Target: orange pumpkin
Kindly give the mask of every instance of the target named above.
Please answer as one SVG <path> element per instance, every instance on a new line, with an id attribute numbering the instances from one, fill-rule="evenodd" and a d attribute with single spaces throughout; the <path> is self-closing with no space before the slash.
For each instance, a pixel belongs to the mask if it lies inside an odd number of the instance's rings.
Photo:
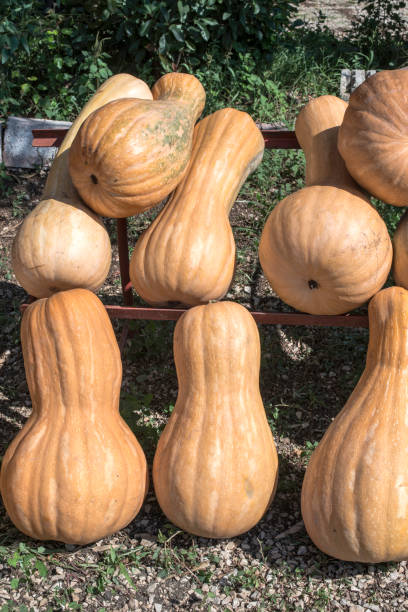
<path id="1" fill-rule="evenodd" d="M 158 203 L 173 191 L 183 177 L 190 159 L 194 124 L 204 108 L 205 92 L 199 81 L 191 74 L 171 73 L 162 76 L 152 89 L 154 100 L 127 99 L 111 102 L 92 114 L 84 123 L 72 144 L 69 163 L 72 179 L 82 198 L 98 214 L 111 217 L 124 217 L 136 214 Z"/>
<path id="2" fill-rule="evenodd" d="M 111 534 L 127 525 L 138 512 L 146 494 L 148 481 L 146 460 L 138 441 L 118 413 L 122 370 L 120 354 L 110 320 L 102 303 L 92 292 L 82 289 L 73 289 L 36 301 L 28 307 L 23 316 L 21 336 L 26 375 L 33 406 L 31 417 L 9 446 L 3 460 L 0 477 L 1 492 L 6 509 L 15 526 L 30 537 L 42 540 L 55 540 L 76 544 L 86 544 Z"/>
<path id="3" fill-rule="evenodd" d="M 308 103 L 298 116 L 296 123 L 296 134 L 306 156 L 306 187 L 287 197 L 276 206 L 268 218 L 262 233 L 259 250 L 260 262 L 265 275 L 272 287 L 283 301 L 297 309 L 308 313 L 333 315 L 344 313 L 360 306 L 381 289 L 387 278 L 392 263 L 392 245 L 385 223 L 349 175 L 337 150 L 337 135 L 347 104 L 334 96 L 323 96 Z"/>
<path id="4" fill-rule="evenodd" d="M 355 180 L 371 194 L 387 203 L 399 206 L 408 206 L 408 70 L 404 69 L 380 71 L 368 79 L 352 92 L 349 104 L 339 131 L 338 146 L 348 170 Z"/>

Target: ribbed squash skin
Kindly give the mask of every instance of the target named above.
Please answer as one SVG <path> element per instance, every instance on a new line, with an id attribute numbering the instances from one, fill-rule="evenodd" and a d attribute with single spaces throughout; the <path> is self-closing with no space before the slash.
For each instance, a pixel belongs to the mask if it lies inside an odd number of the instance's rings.
<path id="1" fill-rule="evenodd" d="M 87 544 L 112 533 L 127 525 L 139 511 L 147 489 L 147 468 L 144 454 L 136 438 L 119 415 L 119 397 L 122 371 L 120 353 L 108 315 L 100 300 L 92 293 L 83 289 L 74 289 L 39 300 L 29 306 L 23 316 L 21 335 L 25 369 L 33 407 L 31 416 L 7 449 L 2 465 L 0 479 L 1 492 L 6 509 L 15 526 L 31 537 L 42 540 L 55 540 L 76 544 Z"/>
<path id="2" fill-rule="evenodd" d="M 235 244 L 228 216 L 240 188 L 249 174 L 254 171 L 262 160 L 264 145 L 262 134 L 248 114 L 231 108 L 216 111 L 198 123 L 195 129 L 192 154 L 188 171 L 162 211 L 137 242 L 130 261 L 130 276 L 133 286 L 143 299 L 152 304 L 164 304 L 168 302 L 180 302 L 193 305 L 219 299 L 227 292 L 233 277 L 235 258 Z"/>
<path id="3" fill-rule="evenodd" d="M 194 124 L 204 108 L 205 92 L 199 81 L 192 74 L 170 73 L 163 76 L 152 88 L 154 100 L 119 100 L 106 105 L 90 116 L 80 129 L 72 145 L 70 153 L 70 171 L 74 184 L 84 200 L 93 210 L 101 215 L 118 218 L 136 214 L 158 203 L 173 191 L 184 175 L 190 157 Z"/>
<path id="4" fill-rule="evenodd" d="M 406 211 L 400 219 L 393 236 L 393 266 L 392 271 L 395 283 L 397 285 L 408 289 L 408 215 Z"/>
<path id="5" fill-rule="evenodd" d="M 347 108 L 347 103 L 336 96 L 325 95 L 314 99 L 304 106 L 297 118 L 295 128 L 296 135 L 305 155 L 306 167 L 305 186 L 311 186 L 315 185 L 320 186 L 324 185 L 337 186 L 343 189 L 355 191 L 362 196 L 361 190 L 349 173 L 342 158 L 339 154 L 337 147 L 338 131 Z"/>
<path id="6" fill-rule="evenodd" d="M 153 477 L 156 496 L 163 511 L 172 522 L 188 532 L 201 536 L 215 538 L 231 537 L 247 531 L 260 520 L 274 495 L 277 479 L 278 460 L 273 438 L 265 414 L 259 389 L 260 342 L 256 325 L 252 317 L 244 307 L 231 302 L 221 302 L 195 307 L 184 314 L 177 323 L 174 336 L 174 353 L 179 385 L 177 402 L 159 441 L 153 463 Z"/>
<path id="7" fill-rule="evenodd" d="M 302 515 L 308 533 L 316 546 L 329 555 L 344 560 L 371 563 L 408 559 L 408 426 L 407 415 L 408 393 L 408 291 L 398 287 L 391 287 L 378 293 L 369 304 L 370 336 L 365 369 L 355 389 L 343 409 L 331 424 L 311 457 L 306 472 L 302 490 Z"/>
<path id="8" fill-rule="evenodd" d="M 83 203 L 72 183 L 68 168 L 68 157 L 71 144 L 81 124 L 95 109 L 118 97 L 135 96 L 148 99 L 153 96 L 144 82 L 128 74 L 120 74 L 112 77 L 103 84 L 85 106 L 67 133 L 50 170 L 40 204 L 26 217 L 15 238 L 12 250 L 12 267 L 18 281 L 28 293 L 36 297 L 47 297 L 56 291 L 80 287 L 96 290 L 103 284 L 109 272 L 111 257 L 111 247 L 108 234 L 100 218 Z"/>
<path id="9" fill-rule="evenodd" d="M 260 240 L 259 255 L 264 274 L 280 298 L 291 306 L 307 313 L 333 315 L 347 312 L 363 304 L 382 287 L 387 278 L 392 262 L 392 245 L 385 223 L 370 203 L 367 197 L 361 193 L 347 171 L 337 151 L 337 135 L 347 104 L 334 96 L 323 96 L 308 103 L 299 115 L 296 124 L 296 134 L 306 156 L 306 187 L 282 200 L 273 210 L 266 223 Z"/>
<path id="10" fill-rule="evenodd" d="M 352 92 L 348 108 L 339 131 L 338 146 L 348 170 L 358 183 L 373 195 L 387 203 L 398 206 L 408 206 L 408 69 L 380 71 L 368 79 Z"/>

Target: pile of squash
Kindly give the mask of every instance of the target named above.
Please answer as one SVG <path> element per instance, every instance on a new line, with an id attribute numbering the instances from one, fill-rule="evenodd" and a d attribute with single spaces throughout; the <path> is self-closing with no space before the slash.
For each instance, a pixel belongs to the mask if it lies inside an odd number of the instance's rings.
<path id="1" fill-rule="evenodd" d="M 21 285 L 37 299 L 24 312 L 21 333 L 25 369 L 33 407 L 32 415 L 8 448 L 1 468 L 0 487 L 6 510 L 17 528 L 34 538 L 84 545 L 121 529 L 138 514 L 149 486 L 146 459 L 136 438 L 119 415 L 121 360 L 113 329 L 102 303 L 94 294 L 108 275 L 111 256 L 110 240 L 99 215 L 118 218 L 137 214 L 167 199 L 166 205 L 135 245 L 129 266 L 133 286 L 143 299 L 154 306 L 179 302 L 193 307 L 178 320 L 174 335 L 174 355 L 179 387 L 177 403 L 159 441 L 153 464 L 153 484 L 161 509 L 172 522 L 192 534 L 215 538 L 231 537 L 247 531 L 260 520 L 275 495 L 279 462 L 259 391 L 260 342 L 257 327 L 250 313 L 241 305 L 223 300 L 233 279 L 236 248 L 227 216 L 243 183 L 261 162 L 265 141 L 250 115 L 232 108 L 222 109 L 198 121 L 206 102 L 203 87 L 192 74 L 170 73 L 160 78 L 150 91 L 144 82 L 129 75 L 115 75 L 98 90 L 71 127 L 50 170 L 42 201 L 23 222 L 13 244 L 13 269 Z M 260 239 L 259 255 L 264 274 L 277 294 L 292 307 L 313 314 L 341 314 L 369 302 L 370 338 L 366 368 L 353 394 L 314 452 L 307 469 L 302 492 L 302 513 L 308 534 L 321 550 L 340 559 L 375 562 L 408 558 L 408 290 L 408 219 L 403 217 L 394 237 L 394 250 L 384 222 L 370 202 L 369 193 L 399 207 L 408 203 L 408 70 L 385 71 L 370 78 L 352 94 L 349 105 L 332 95 L 310 100 L 296 119 L 296 133 L 306 158 L 306 186 L 277 204 L 267 220 Z M 395 286 L 382 290 L 391 268 L 394 253 Z"/>
<path id="2" fill-rule="evenodd" d="M 169 518 L 187 531 L 207 537 L 229 537 L 247 531 L 261 519 L 275 493 L 277 478 L 277 453 L 259 392 L 260 343 L 256 324 L 247 309 L 230 302 L 208 303 L 223 297 L 231 284 L 235 261 L 235 244 L 227 216 L 244 181 L 263 159 L 264 139 L 249 114 L 230 108 L 219 110 L 196 123 L 205 105 L 205 91 L 192 74 L 165 74 L 150 91 L 145 83 L 129 75 L 115 75 L 97 91 L 68 132 L 49 173 L 42 201 L 23 222 L 13 243 L 13 266 L 17 279 L 36 300 L 24 311 L 21 334 L 24 362 L 33 408 L 31 417 L 8 448 L 2 466 L 0 484 L 5 507 L 16 527 L 33 538 L 79 544 L 92 542 L 124 527 L 138 514 L 148 489 L 148 471 L 144 452 L 118 412 L 122 370 L 119 350 L 107 312 L 93 292 L 102 285 L 110 268 L 111 246 L 99 214 L 116 218 L 137 214 L 170 197 L 165 207 L 134 249 L 130 275 L 141 296 L 152 304 L 179 301 L 198 306 L 188 311 L 177 323 L 174 338 L 175 361 L 179 380 L 179 397 L 154 457 L 153 480 L 159 503 Z"/>

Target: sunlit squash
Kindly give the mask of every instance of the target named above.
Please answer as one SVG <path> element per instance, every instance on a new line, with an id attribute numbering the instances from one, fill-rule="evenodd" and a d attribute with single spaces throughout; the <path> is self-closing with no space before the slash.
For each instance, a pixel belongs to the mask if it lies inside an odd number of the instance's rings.
<path id="1" fill-rule="evenodd" d="M 92 114 L 79 130 L 70 150 L 70 171 L 75 186 L 86 203 L 97 213 L 105 216 L 119 218 L 136 214 L 160 202 L 174 189 L 183 177 L 190 159 L 194 124 L 202 112 L 205 102 L 205 93 L 201 84 L 193 75 L 180 73 L 169 73 L 160 78 L 152 88 L 153 100 L 128 99 L 111 102 Z"/>
<path id="2" fill-rule="evenodd" d="M 398 206 L 408 206 L 408 69 L 381 71 L 370 77 L 351 93 L 349 104 L 339 131 L 338 144 L 339 150 L 351 175 L 371 194 L 387 203 Z"/>
<path id="3" fill-rule="evenodd" d="M 73 288 L 33 302 L 24 313 L 21 334 L 25 370 L 32 403 L 32 415 L 8 447 L 2 463 L 0 479 L 1 492 L 6 510 L 16 527 L 32 538 L 78 544 L 87 544 L 113 533 L 127 525 L 139 511 L 147 490 L 147 468 L 144 454 L 136 438 L 119 415 L 119 399 L 122 371 L 120 353 L 110 320 L 102 303 L 91 291 Z"/>
<path id="4" fill-rule="evenodd" d="M 337 149 L 338 128 L 342 121 L 346 107 L 345 102 L 333 96 L 323 96 L 310 101 L 299 115 L 296 122 L 296 134 L 306 157 L 306 187 L 288 196 L 274 208 L 266 223 L 260 240 L 259 255 L 263 272 L 274 290 L 283 301 L 297 309 L 308 313 L 333 315 L 347 312 L 361 305 L 381 289 L 387 278 L 392 263 L 392 245 L 385 223 L 364 194 L 359 190 L 347 171 Z"/>
<path id="5" fill-rule="evenodd" d="M 226 108 L 213 113 L 198 123 L 195 129 L 191 161 L 187 173 L 164 208 L 151 225 L 137 241 L 130 262 L 130 276 L 133 286 L 143 299 L 152 304 L 164 304 L 168 302 L 180 302 L 193 305 L 219 299 L 227 292 L 233 277 L 235 258 L 235 244 L 228 216 L 240 188 L 247 177 L 261 162 L 264 149 L 264 141 L 261 133 L 248 114 L 231 108 Z"/>
<path id="6" fill-rule="evenodd" d="M 152 99 L 152 94 L 144 82 L 128 74 L 118 74 L 107 80 L 97 91 L 85 106 L 69 130 L 51 167 L 41 201 L 24 220 L 14 240 L 12 250 L 12 267 L 18 281 L 28 293 L 36 297 L 47 297 L 56 291 L 78 287 L 96 290 L 103 284 L 109 271 L 111 259 L 111 247 L 108 234 L 100 218 L 83 203 L 72 183 L 68 168 L 68 157 L 71 144 L 80 126 L 89 114 L 101 106 L 114 99 L 128 96 Z"/>
<path id="7" fill-rule="evenodd" d="M 369 305 L 370 336 L 365 369 L 356 387 L 343 409 L 331 424 L 312 455 L 306 471 L 302 491 L 302 515 L 308 533 L 316 546 L 329 555 L 343 560 L 371 563 L 408 559 L 408 422 L 407 417 L 408 395 L 408 291 L 399 287 L 391 287 L 377 293 Z"/>
<path id="8" fill-rule="evenodd" d="M 176 326 L 174 337 L 174 354 L 179 386 L 177 402 L 159 441 L 153 464 L 153 479 L 157 499 L 165 515 L 177 526 L 192 534 L 212 538 L 232 537 L 248 530 L 260 520 L 274 495 L 277 479 L 278 461 L 272 434 L 266 418 L 259 390 L 260 345 L 257 327 L 251 315 L 243 306 L 230 302 L 219 302 L 194 307 L 181 316 Z"/>
<path id="9" fill-rule="evenodd" d="M 392 271 L 395 284 L 408 290 L 408 212 L 405 212 L 400 219 L 393 236 L 393 262 Z"/>

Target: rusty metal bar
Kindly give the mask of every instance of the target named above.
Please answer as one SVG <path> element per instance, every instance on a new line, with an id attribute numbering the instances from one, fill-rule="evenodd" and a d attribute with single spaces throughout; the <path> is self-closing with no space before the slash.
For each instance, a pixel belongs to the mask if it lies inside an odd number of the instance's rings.
<path id="1" fill-rule="evenodd" d="M 265 147 L 273 149 L 295 149 L 300 147 L 294 131 L 278 129 L 273 128 L 269 129 L 261 128 L 262 133 L 265 141 Z M 33 135 L 32 146 L 39 147 L 43 147 L 60 146 L 64 137 L 68 130 L 59 128 L 60 129 L 35 129 L 32 131 Z"/>
<path id="2" fill-rule="evenodd" d="M 265 148 L 270 149 L 299 149 L 301 148 L 294 131 L 285 130 L 269 129 L 261 129 L 261 131 L 265 141 Z"/>
<path id="3" fill-rule="evenodd" d="M 257 323 L 264 324 L 275 324 L 295 326 L 325 326 L 359 328 L 368 328 L 368 315 L 312 315 L 300 313 L 289 313 L 249 311 Z M 175 321 L 189 308 L 165 308 L 143 307 L 131 307 L 115 305 L 105 305 L 107 312 L 111 318 L 127 320 L 142 320 Z M 20 310 L 23 311 L 30 305 L 26 303 L 20 306 Z"/>
<path id="4" fill-rule="evenodd" d="M 256 322 L 263 324 L 269 324 L 319 326 L 362 327 L 368 327 L 368 319 L 367 315 L 311 315 L 299 313 L 264 312 L 250 311 Z M 165 320 L 177 320 L 188 308 L 168 308 L 138 307 L 106 306 L 107 312 L 112 318 L 127 319 L 144 319 L 164 321 Z"/>
<path id="5" fill-rule="evenodd" d="M 129 256 L 128 245 L 127 222 L 127 218 L 117 219 L 117 226 L 118 246 L 120 269 L 123 296 L 125 305 L 130 307 L 133 303 L 133 296 L 129 273 Z"/>
<path id="6" fill-rule="evenodd" d="M 33 129 L 32 132 L 33 136 L 32 145 L 34 147 L 59 147 L 61 144 L 68 130 L 68 129 L 57 128 L 55 129 Z"/>

